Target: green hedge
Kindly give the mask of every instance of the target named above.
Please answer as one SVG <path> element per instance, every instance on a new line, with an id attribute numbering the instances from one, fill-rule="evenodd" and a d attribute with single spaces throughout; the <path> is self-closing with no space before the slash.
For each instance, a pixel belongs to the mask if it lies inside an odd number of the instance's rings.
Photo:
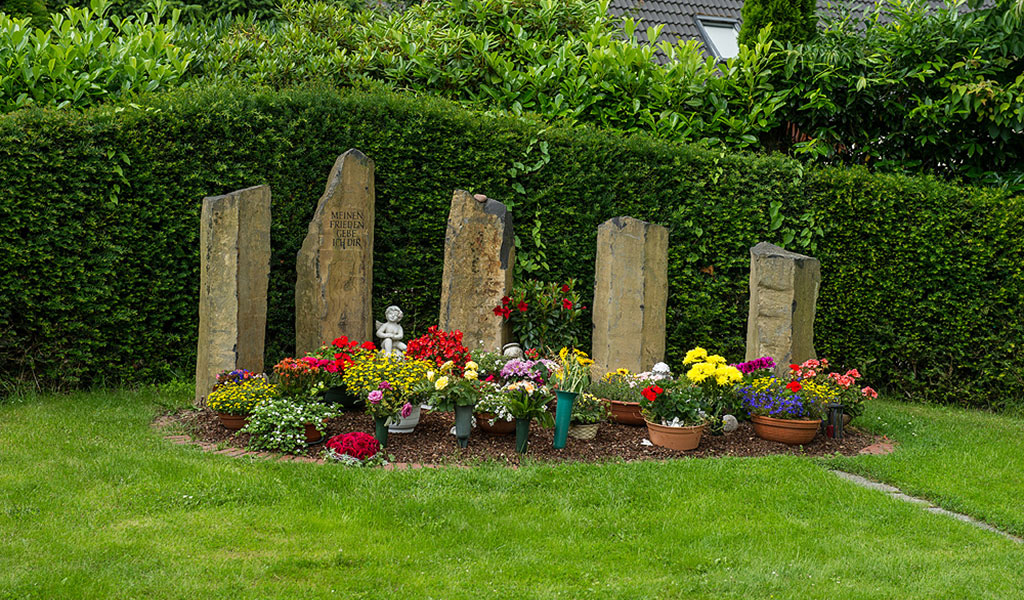
<path id="1" fill-rule="evenodd" d="M 592 289 L 597 225 L 615 215 L 630 215 L 671 226 L 668 361 L 677 366 L 687 348 L 699 344 L 735 358 L 742 357 L 747 309 L 748 248 L 763 239 L 820 257 L 823 274 L 817 330 L 818 353 L 860 370 L 892 395 L 992 407 L 1022 402 L 1024 274 L 1023 202 L 997 191 L 957 188 L 930 179 L 873 175 L 862 169 L 812 169 L 780 156 L 748 156 L 677 147 L 651 139 L 476 116 L 439 100 L 380 92 L 337 93 L 327 89 L 281 92 L 222 89 L 155 96 L 145 108 L 97 108 L 83 114 L 34 110 L 0 117 L 0 286 L 0 376 L 66 387 L 164 378 L 193 370 L 198 294 L 198 220 L 202 197 L 265 182 L 273 191 L 272 267 L 267 359 L 273 362 L 292 351 L 293 295 L 295 256 L 333 160 L 348 147 L 359 147 L 376 162 L 375 311 L 395 302 L 405 308 L 408 334 L 420 333 L 437 318 L 445 220 L 453 188 L 461 188 L 509 201 L 520 227 L 523 256 L 538 256 L 527 226 L 538 220 L 551 278 L 579 277 L 582 290 Z"/>

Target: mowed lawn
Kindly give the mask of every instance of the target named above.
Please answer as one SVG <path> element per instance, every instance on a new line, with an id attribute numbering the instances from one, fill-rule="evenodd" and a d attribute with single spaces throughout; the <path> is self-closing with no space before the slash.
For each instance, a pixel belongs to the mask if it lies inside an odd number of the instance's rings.
<path id="1" fill-rule="evenodd" d="M 161 407 L 182 402 L 148 390 L 20 397 L 0 406 L 0 598 L 971 598 L 1019 598 L 1024 585 L 1024 545 L 839 480 L 825 466 L 833 465 L 885 480 L 1018 533 L 1024 532 L 1024 487 L 1021 483 L 1024 423 L 1018 419 L 947 409 L 876 402 L 861 420 L 902 443 L 894 456 L 817 460 L 795 457 L 683 460 L 664 463 L 456 468 L 402 472 L 233 459 L 171 444 L 148 426 Z"/>

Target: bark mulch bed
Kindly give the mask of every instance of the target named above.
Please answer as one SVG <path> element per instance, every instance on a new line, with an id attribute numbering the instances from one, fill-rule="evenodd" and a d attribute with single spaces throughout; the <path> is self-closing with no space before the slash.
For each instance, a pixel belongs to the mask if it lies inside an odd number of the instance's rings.
<path id="1" fill-rule="evenodd" d="M 535 421 L 531 426 L 530 445 L 526 456 L 535 461 L 562 462 L 580 461 L 587 462 L 655 460 L 686 457 L 705 458 L 728 456 L 746 457 L 785 454 L 804 456 L 855 455 L 868 447 L 887 442 L 886 438 L 867 433 L 853 426 L 845 428 L 846 437 L 841 440 L 827 439 L 821 434 L 805 446 L 789 446 L 756 438 L 750 423 L 742 422 L 736 432 L 717 436 L 705 434 L 697 450 L 685 452 L 641 444 L 648 435 L 646 427 L 607 423 L 602 424 L 595 439 L 587 441 L 569 438 L 563 450 L 552 449 L 553 430 L 539 427 Z M 454 414 L 424 411 L 421 421 L 412 434 L 389 434 L 387 451 L 398 463 L 439 464 L 474 464 L 485 461 L 519 465 L 521 457 L 514 451 L 514 435 L 491 435 L 474 427 L 467 449 L 459 449 L 450 430 L 454 423 Z M 197 441 L 228 447 L 245 448 L 249 435 L 237 435 L 222 427 L 216 414 L 206 409 L 190 409 L 159 418 L 159 427 L 178 424 Z M 362 412 L 347 412 L 327 423 L 325 440 L 332 436 L 353 431 L 373 433 L 373 419 Z M 313 458 L 321 458 L 325 446 L 321 443 L 309 447 L 304 454 Z"/>

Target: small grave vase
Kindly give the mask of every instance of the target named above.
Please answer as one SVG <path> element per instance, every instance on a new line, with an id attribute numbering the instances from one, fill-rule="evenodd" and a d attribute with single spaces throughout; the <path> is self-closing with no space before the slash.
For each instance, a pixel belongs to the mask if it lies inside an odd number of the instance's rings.
<path id="1" fill-rule="evenodd" d="M 468 442 L 472 426 L 473 416 L 473 405 L 455 405 L 455 424 L 457 441 L 460 448 L 467 448 Z"/>
<path id="2" fill-rule="evenodd" d="M 572 408 L 577 392 L 556 391 L 557 401 L 553 447 L 556 449 L 561 449 L 565 447 L 568 430 L 571 418 Z"/>
<path id="3" fill-rule="evenodd" d="M 528 448 L 528 444 L 530 429 L 530 425 L 531 419 L 527 419 L 517 418 L 514 425 L 515 427 L 516 438 L 515 445 L 516 452 L 522 454 L 526 452 Z"/>

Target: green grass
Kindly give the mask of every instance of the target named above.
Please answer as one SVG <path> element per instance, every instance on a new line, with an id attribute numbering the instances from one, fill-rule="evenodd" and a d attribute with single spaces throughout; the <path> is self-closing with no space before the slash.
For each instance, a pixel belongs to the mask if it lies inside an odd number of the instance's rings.
<path id="1" fill-rule="evenodd" d="M 1006 539 L 841 481 L 813 460 L 793 457 L 672 461 L 667 463 L 537 466 L 514 470 L 493 466 L 400 472 L 348 469 L 333 465 L 263 463 L 208 454 L 164 441 L 148 427 L 160 396 L 149 391 L 36 396 L 0 407 L 0 598 L 1015 598 L 1024 587 L 1024 548 Z M 954 428 L 914 407 L 881 406 L 892 435 L 904 432 L 896 422 L 911 421 L 918 436 L 900 451 L 925 462 L 943 458 L 928 446 Z M 852 469 L 908 461 L 900 456 L 843 462 Z M 921 486 L 943 483 L 940 470 L 922 466 Z M 1021 427 L 1019 422 L 965 413 L 995 426 Z M 978 496 L 978 506 L 1004 501 L 1001 495 Z M 977 463 L 997 476 L 1003 466 Z"/>
<path id="2" fill-rule="evenodd" d="M 870 411 L 857 423 L 901 442 L 898 451 L 889 456 L 863 456 L 830 460 L 829 465 L 897 486 L 909 494 L 924 497 L 947 509 L 965 513 L 1024 537 L 1024 419 L 958 408 L 887 402 L 872 402 Z"/>

